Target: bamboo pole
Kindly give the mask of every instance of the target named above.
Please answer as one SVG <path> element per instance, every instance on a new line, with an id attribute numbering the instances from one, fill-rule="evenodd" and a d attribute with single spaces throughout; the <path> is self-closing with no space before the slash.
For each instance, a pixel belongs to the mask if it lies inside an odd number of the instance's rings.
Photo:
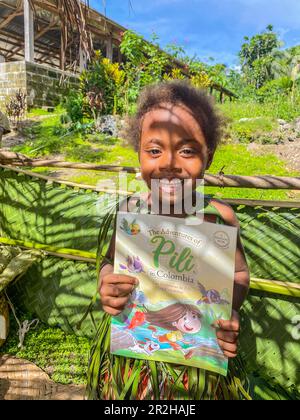
<path id="1" fill-rule="evenodd" d="M 231 188 L 244 188 L 267 189 L 283 189 L 300 190 L 300 177 L 291 177 L 261 176 L 248 176 L 226 175 L 221 174 L 217 175 L 206 174 L 204 180 L 205 186 Z M 8 165 L 28 167 L 44 167 L 55 168 L 78 169 L 120 173 L 125 172 L 133 174 L 140 174 L 140 168 L 123 166 L 103 165 L 88 164 L 82 163 L 67 162 L 52 160 L 34 160 L 17 153 L 0 150 L 0 163 L 4 165 Z"/>
<path id="2" fill-rule="evenodd" d="M 33 243 L 28 241 L 24 241 L 18 240 L 2 237 L 0 237 L 0 244 L 12 246 L 16 246 L 23 249 L 30 250 L 37 250 L 45 252 L 48 255 L 69 260 L 73 260 L 91 263 L 96 264 L 96 254 L 80 250 L 72 249 L 59 248 L 51 246 L 45 244 Z"/>
<path id="3" fill-rule="evenodd" d="M 82 189 L 92 191 L 111 194 L 122 195 L 126 196 L 134 194 L 133 192 L 124 191 L 120 190 L 115 190 L 103 187 L 102 188 L 92 185 L 76 183 L 55 178 L 53 176 L 49 176 L 43 175 L 29 171 L 23 170 L 8 166 L 0 165 L 0 168 L 14 171 L 15 172 L 23 174 L 30 177 L 40 179 L 48 183 L 64 185 L 74 188 Z"/>
<path id="4" fill-rule="evenodd" d="M 300 297 L 300 284 L 296 283 L 286 282 L 271 280 L 251 278 L 250 288 L 254 290 L 258 290 L 260 291 L 283 295 L 298 298 Z"/>

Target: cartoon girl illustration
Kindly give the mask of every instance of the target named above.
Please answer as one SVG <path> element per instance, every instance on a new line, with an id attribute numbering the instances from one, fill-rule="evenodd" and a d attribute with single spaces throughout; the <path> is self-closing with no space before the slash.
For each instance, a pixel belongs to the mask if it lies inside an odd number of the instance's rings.
<path id="1" fill-rule="evenodd" d="M 152 325 L 148 328 L 153 331 L 152 337 L 156 339 L 161 343 L 167 343 L 175 350 L 183 351 L 182 346 L 177 343 L 178 342 L 190 345 L 195 344 L 194 340 L 187 340 L 187 335 L 195 334 L 199 332 L 202 326 L 201 321 L 202 316 L 197 307 L 186 304 L 176 303 L 157 311 L 151 311 L 147 310 L 145 313 L 145 320 Z M 168 330 L 168 333 L 161 335 L 157 335 L 157 330 L 155 326 Z"/>

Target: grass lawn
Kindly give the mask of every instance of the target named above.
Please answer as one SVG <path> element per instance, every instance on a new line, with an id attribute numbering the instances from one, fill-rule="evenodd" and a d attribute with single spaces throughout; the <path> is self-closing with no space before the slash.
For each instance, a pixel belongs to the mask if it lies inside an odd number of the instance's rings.
<path id="1" fill-rule="evenodd" d="M 43 118 L 24 130 L 27 141 L 23 144 L 13 149 L 33 158 L 42 157 L 58 157 L 67 161 L 80 162 L 89 162 L 108 165 L 129 166 L 139 166 L 138 157 L 132 148 L 122 140 L 101 135 L 89 134 L 84 135 L 78 132 L 67 133 L 61 128 L 60 115 L 64 111 L 58 108 L 53 115 L 35 109 L 29 116 L 31 118 L 39 116 Z M 212 167 L 208 170 L 210 174 L 217 174 L 222 168 L 226 175 L 262 175 L 285 176 L 295 176 L 300 175 L 286 169 L 285 163 L 273 155 L 267 154 L 253 155 L 244 144 L 227 144 L 221 146 L 216 153 Z M 218 197 L 275 200 L 290 200 L 297 197 L 291 191 L 243 189 L 229 188 L 225 189 L 215 188 L 207 188 L 206 193 L 214 194 Z M 102 184 L 107 185 L 107 180 L 118 183 L 118 174 L 108 173 L 101 173 L 93 171 L 80 171 L 60 170 L 56 171 L 48 168 L 38 168 L 36 172 L 48 174 L 55 174 L 61 178 L 84 184 L 93 185 Z M 130 189 L 143 188 L 141 181 L 135 181 L 135 176 L 131 175 L 128 179 L 133 182 Z M 236 118 L 247 113 L 242 114 L 238 104 L 234 104 L 236 112 Z M 225 103 L 226 108 L 233 105 Z M 259 115 L 254 112 L 254 116 Z"/>
<path id="2" fill-rule="evenodd" d="M 222 105 L 218 105 L 221 111 L 229 118 L 234 121 L 237 121 L 243 118 L 264 118 L 273 120 L 278 119 L 283 119 L 287 121 L 291 121 L 296 118 L 300 116 L 299 109 L 299 98 L 297 98 L 297 101 L 293 104 L 290 99 L 282 100 L 282 98 L 278 98 L 278 100 L 274 102 L 270 103 L 244 102 L 240 101 L 226 102 Z"/>

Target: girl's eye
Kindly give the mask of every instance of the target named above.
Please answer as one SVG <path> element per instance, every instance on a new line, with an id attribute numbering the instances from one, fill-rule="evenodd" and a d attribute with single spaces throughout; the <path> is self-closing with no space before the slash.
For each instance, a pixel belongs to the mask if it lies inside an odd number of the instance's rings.
<path id="1" fill-rule="evenodd" d="M 187 319 L 187 317 L 184 317 L 184 321 L 188 320 Z"/>
<path id="2" fill-rule="evenodd" d="M 197 318 L 196 315 L 193 315 L 193 319 L 196 319 Z"/>
<path id="3" fill-rule="evenodd" d="M 189 148 L 186 148 L 182 149 L 180 153 L 185 154 L 183 155 L 189 156 L 193 155 L 197 152 L 193 149 Z"/>
<path id="4" fill-rule="evenodd" d="M 154 156 L 155 155 L 161 154 L 159 153 L 162 152 L 158 149 L 152 149 L 147 151 L 149 154 Z"/>

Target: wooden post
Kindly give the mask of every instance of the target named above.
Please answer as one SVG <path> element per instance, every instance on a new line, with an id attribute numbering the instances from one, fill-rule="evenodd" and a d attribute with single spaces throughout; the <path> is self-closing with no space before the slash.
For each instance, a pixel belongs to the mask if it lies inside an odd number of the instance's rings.
<path id="1" fill-rule="evenodd" d="M 0 54 L 0 64 L 5 62 L 5 57 L 4 56 Z"/>
<path id="2" fill-rule="evenodd" d="M 113 59 L 113 41 L 111 36 L 109 36 L 106 41 L 106 58 L 108 58 L 112 63 Z"/>
<path id="3" fill-rule="evenodd" d="M 61 36 L 60 55 L 60 69 L 64 71 L 66 67 L 66 29 L 63 27 L 63 23 L 61 26 Z"/>
<path id="4" fill-rule="evenodd" d="M 85 52 L 83 51 L 81 47 L 80 48 L 79 52 L 80 60 L 79 66 L 80 68 L 80 72 L 82 72 L 86 69 L 87 65 L 87 60 Z"/>
<path id="5" fill-rule="evenodd" d="M 30 5 L 29 0 L 24 0 L 24 26 L 25 48 L 25 60 L 29 62 L 34 62 L 34 24 L 33 11 Z"/>

